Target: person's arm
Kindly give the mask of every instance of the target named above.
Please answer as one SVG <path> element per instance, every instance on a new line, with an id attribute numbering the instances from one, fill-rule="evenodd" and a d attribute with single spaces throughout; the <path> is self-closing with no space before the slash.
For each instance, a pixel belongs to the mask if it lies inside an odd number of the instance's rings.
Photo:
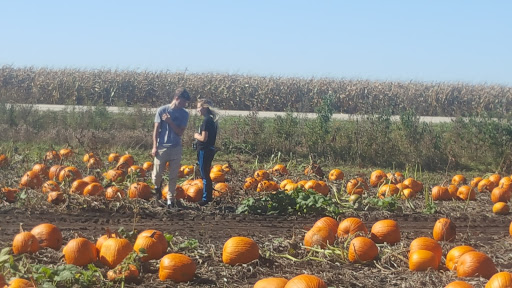
<path id="1" fill-rule="evenodd" d="M 151 153 L 153 157 L 156 157 L 157 149 L 158 135 L 160 128 L 160 122 L 156 122 L 155 124 L 154 122 L 153 140 L 153 146 L 152 151 Z"/>
<path id="2" fill-rule="evenodd" d="M 168 123 L 173 132 L 179 136 L 182 136 L 185 130 L 186 130 L 186 126 L 184 127 L 177 126 L 172 120 L 168 113 L 164 114 L 163 113 L 162 120 L 163 120 L 167 123 Z"/>
<path id="3" fill-rule="evenodd" d="M 198 141 L 205 142 L 207 141 L 208 137 L 208 132 L 206 131 L 202 131 L 202 133 L 197 133 L 197 131 L 194 135 L 194 138 L 198 140 Z"/>

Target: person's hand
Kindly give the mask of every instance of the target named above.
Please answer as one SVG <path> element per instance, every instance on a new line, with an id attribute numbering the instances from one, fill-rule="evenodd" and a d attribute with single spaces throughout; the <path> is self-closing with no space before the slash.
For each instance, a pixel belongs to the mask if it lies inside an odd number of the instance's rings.
<path id="1" fill-rule="evenodd" d="M 199 136 L 200 138 L 200 134 L 196 132 L 195 134 L 194 132 L 194 137 L 196 140 Z"/>
<path id="2" fill-rule="evenodd" d="M 157 148 L 156 147 L 152 149 L 151 155 L 154 157 L 156 157 L 157 153 Z"/>
<path id="3" fill-rule="evenodd" d="M 168 113 L 164 113 L 162 116 L 162 120 L 168 122 L 167 118 L 168 120 L 170 118 L 170 116 Z"/>

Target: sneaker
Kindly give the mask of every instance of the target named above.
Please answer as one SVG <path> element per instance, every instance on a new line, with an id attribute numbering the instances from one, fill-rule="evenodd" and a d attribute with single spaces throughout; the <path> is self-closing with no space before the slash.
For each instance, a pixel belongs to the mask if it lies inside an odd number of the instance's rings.
<path id="1" fill-rule="evenodd" d="M 176 207 L 176 203 L 174 201 L 172 202 L 168 204 L 167 203 L 167 208 L 170 209 L 172 209 Z"/>
<path id="2" fill-rule="evenodd" d="M 177 208 L 184 208 L 184 206 L 181 200 L 177 200 L 174 202 Z"/>
<path id="3" fill-rule="evenodd" d="M 208 204 L 210 202 L 208 201 L 202 200 L 198 202 L 199 207 L 200 206 L 204 206 Z"/>

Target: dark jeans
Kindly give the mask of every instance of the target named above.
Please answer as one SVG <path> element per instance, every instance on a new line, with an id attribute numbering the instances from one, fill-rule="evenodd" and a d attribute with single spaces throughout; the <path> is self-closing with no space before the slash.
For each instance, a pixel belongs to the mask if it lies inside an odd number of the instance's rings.
<path id="1" fill-rule="evenodd" d="M 212 148 L 211 149 L 199 150 L 197 151 L 197 155 L 201 176 L 203 180 L 203 195 L 202 200 L 204 201 L 211 202 L 212 200 L 213 184 L 210 175 L 211 165 L 216 151 Z"/>

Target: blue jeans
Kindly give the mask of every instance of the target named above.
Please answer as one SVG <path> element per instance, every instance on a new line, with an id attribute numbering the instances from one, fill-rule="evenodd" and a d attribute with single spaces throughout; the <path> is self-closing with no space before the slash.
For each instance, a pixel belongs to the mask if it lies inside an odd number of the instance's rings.
<path id="1" fill-rule="evenodd" d="M 202 201 L 212 202 L 213 184 L 210 175 L 211 166 L 215 153 L 214 147 L 210 148 L 206 148 L 205 150 L 198 150 L 197 155 L 201 176 L 203 180 L 203 194 Z"/>

